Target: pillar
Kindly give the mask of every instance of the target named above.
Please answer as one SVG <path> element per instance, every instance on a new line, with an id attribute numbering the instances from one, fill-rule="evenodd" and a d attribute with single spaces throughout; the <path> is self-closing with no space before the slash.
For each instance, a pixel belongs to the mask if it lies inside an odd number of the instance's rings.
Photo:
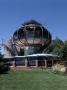
<path id="1" fill-rule="evenodd" d="M 15 69 L 16 66 L 15 59 L 13 62 L 13 66 Z"/>
<path id="2" fill-rule="evenodd" d="M 28 61 L 26 57 L 25 59 L 25 67 L 29 66 L 28 65 Z"/>
<path id="3" fill-rule="evenodd" d="M 47 60 L 45 60 L 45 68 L 47 68 Z"/>
<path id="4" fill-rule="evenodd" d="M 38 60 L 36 58 L 36 67 L 38 67 Z"/>

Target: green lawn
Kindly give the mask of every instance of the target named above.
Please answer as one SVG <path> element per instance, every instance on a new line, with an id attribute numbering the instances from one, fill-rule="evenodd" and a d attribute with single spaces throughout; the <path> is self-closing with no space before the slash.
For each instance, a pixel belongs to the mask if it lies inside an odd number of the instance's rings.
<path id="1" fill-rule="evenodd" d="M 45 71 L 39 70 L 32 70 L 20 71 L 16 70 L 18 71 L 9 71 L 9 73 L 7 74 L 0 75 L 0 90 L 67 90 L 67 76 L 59 74 L 55 74 L 53 73 L 49 70 L 43 70 Z"/>

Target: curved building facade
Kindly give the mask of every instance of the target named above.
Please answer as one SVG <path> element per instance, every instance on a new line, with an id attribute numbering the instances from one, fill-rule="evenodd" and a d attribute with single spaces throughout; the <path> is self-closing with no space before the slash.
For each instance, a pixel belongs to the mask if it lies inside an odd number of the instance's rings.
<path id="1" fill-rule="evenodd" d="M 43 26 L 41 24 L 34 20 L 30 20 L 32 21 L 29 21 L 23 24 L 20 28 L 15 31 L 11 39 L 9 40 L 5 43 L 4 44 L 5 50 L 6 48 L 7 53 L 8 53 L 10 54 L 6 56 L 10 56 L 11 53 L 11 56 L 21 56 L 33 54 L 40 53 L 42 53 L 45 48 L 51 43 L 51 39 L 52 39 L 50 32 Z"/>
<path id="2" fill-rule="evenodd" d="M 16 47 L 19 54 L 20 55 L 24 55 L 37 53 L 41 53 L 51 42 L 51 35 L 49 31 L 39 23 L 37 21 L 31 20 L 31 21 L 24 23 L 22 27 L 15 31 L 13 35 L 13 41 Z"/>

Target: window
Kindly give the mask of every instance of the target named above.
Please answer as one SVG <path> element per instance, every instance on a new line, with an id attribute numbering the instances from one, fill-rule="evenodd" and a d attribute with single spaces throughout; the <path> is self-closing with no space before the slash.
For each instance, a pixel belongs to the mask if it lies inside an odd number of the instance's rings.
<path id="1" fill-rule="evenodd" d="M 21 29 L 18 33 L 18 39 L 23 39 L 24 37 L 24 33 Z"/>
<path id="2" fill-rule="evenodd" d="M 42 38 L 42 32 L 41 28 L 37 28 L 35 29 L 35 33 L 34 37 L 37 38 Z"/>
<path id="3" fill-rule="evenodd" d="M 26 28 L 25 34 L 26 36 L 26 38 L 34 38 L 34 29 L 32 28 Z"/>
<path id="4" fill-rule="evenodd" d="M 49 35 L 47 30 L 44 30 L 43 33 L 43 37 L 47 39 L 48 39 L 48 35 Z"/>
<path id="5" fill-rule="evenodd" d="M 38 58 L 38 65 L 40 66 L 44 66 L 45 64 L 45 57 L 41 56 L 39 57 Z"/>
<path id="6" fill-rule="evenodd" d="M 24 55 L 24 49 L 22 48 L 20 48 L 19 56 L 20 54 L 20 56 Z"/>
<path id="7" fill-rule="evenodd" d="M 4 63 L 9 66 L 12 66 L 13 64 L 13 62 L 11 61 Z"/>
<path id="8" fill-rule="evenodd" d="M 24 66 L 25 64 L 25 58 L 21 58 L 19 57 L 17 58 L 16 59 L 16 66 Z"/>
<path id="9" fill-rule="evenodd" d="M 36 58 L 34 57 L 28 57 L 28 66 L 35 66 L 35 62 Z"/>

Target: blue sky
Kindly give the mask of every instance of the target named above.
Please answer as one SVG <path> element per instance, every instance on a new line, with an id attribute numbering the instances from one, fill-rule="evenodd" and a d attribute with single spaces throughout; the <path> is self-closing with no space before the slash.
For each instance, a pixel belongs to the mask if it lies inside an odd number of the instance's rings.
<path id="1" fill-rule="evenodd" d="M 12 35 L 17 28 L 21 26 L 22 23 L 31 19 L 34 19 L 38 21 L 44 25 L 51 33 L 52 34 L 52 38 L 53 40 L 56 36 L 63 40 L 67 40 L 67 0 L 0 0 L 0 42 L 2 38 L 3 39 L 6 39 L 12 36 Z"/>

